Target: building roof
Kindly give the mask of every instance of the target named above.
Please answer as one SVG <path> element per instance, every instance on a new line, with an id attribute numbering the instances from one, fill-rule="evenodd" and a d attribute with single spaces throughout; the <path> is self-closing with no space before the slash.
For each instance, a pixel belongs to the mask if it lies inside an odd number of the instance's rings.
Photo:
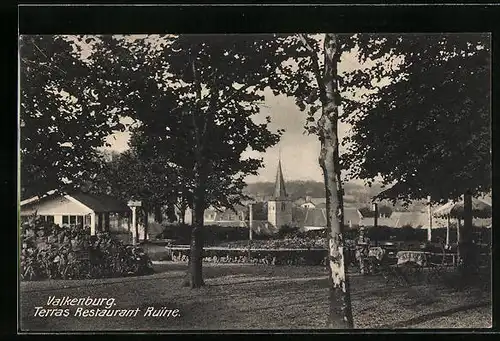
<path id="1" fill-rule="evenodd" d="M 101 213 L 106 212 L 128 212 L 130 209 L 126 204 L 114 198 L 107 195 L 96 195 L 87 193 L 79 192 L 73 192 L 68 194 L 69 197 L 77 201 L 86 206 L 90 209 L 95 212 Z M 33 204 L 52 199 L 52 198 L 61 197 L 65 196 L 65 193 L 61 193 L 54 191 L 50 191 L 46 195 L 39 197 L 35 197 L 25 200 L 21 201 L 21 206 L 33 205 Z"/>
<path id="2" fill-rule="evenodd" d="M 326 198 L 324 197 L 317 198 L 311 197 L 306 197 L 305 202 L 306 203 L 311 203 L 316 207 L 318 207 L 318 205 L 324 205 L 323 209 L 324 208 L 326 208 Z"/>
<path id="3" fill-rule="evenodd" d="M 239 215 L 242 211 L 246 216 L 246 211 L 247 211 L 246 207 L 239 205 L 235 205 L 235 208 L 236 212 L 231 209 L 225 209 L 221 210 L 213 209 L 213 208 L 205 210 L 205 215 L 209 214 L 213 214 L 215 216 L 210 220 L 217 221 L 240 221 L 239 216 Z"/>
<path id="4" fill-rule="evenodd" d="M 459 202 L 455 203 L 451 201 L 444 205 L 434 211 L 434 216 L 444 217 L 449 215 L 452 217 L 463 218 L 464 214 L 464 201 L 462 200 Z M 476 198 L 472 198 L 472 213 L 473 217 L 478 218 L 490 218 L 492 214 L 492 208 L 491 204 L 485 201 Z"/>
<path id="5" fill-rule="evenodd" d="M 398 222 L 398 221 L 397 217 L 396 217 L 390 216 L 392 217 L 378 217 L 377 222 L 377 226 L 397 227 L 401 227 L 402 226 L 397 226 Z M 374 226 L 374 217 L 362 217 L 359 221 L 359 225 L 362 226 Z M 418 227 L 418 225 L 414 226 L 415 225 L 411 225 L 414 227 Z M 401 225 L 404 226 L 405 224 Z M 412 224 L 414 223 L 409 223 Z"/>
<path id="6" fill-rule="evenodd" d="M 313 208 L 301 207 L 294 207 L 292 213 L 294 223 L 298 225 L 301 228 L 305 227 L 309 227 L 322 228 L 327 226 L 326 221 L 326 209 L 317 207 Z M 359 225 L 360 221 L 360 214 L 356 208 L 344 208 L 344 223 L 348 226 L 350 221 L 352 225 Z"/>
<path id="7" fill-rule="evenodd" d="M 277 173 L 276 176 L 275 187 L 273 197 L 276 200 L 280 200 L 287 199 L 287 195 L 285 187 L 285 184 L 282 172 L 281 164 L 281 160 L 279 160 L 278 165 Z"/>
<path id="8" fill-rule="evenodd" d="M 20 205 L 23 206 L 30 203 L 34 202 L 53 196 L 59 192 L 56 190 L 51 190 L 40 196 L 36 196 L 28 198 L 21 200 Z"/>
<path id="9" fill-rule="evenodd" d="M 413 211 L 415 212 L 392 212 L 391 218 L 394 222 L 394 227 L 402 227 L 406 225 L 409 225 L 415 228 L 427 226 L 429 222 L 428 214 L 424 212 Z"/>
<path id="10" fill-rule="evenodd" d="M 344 208 L 344 223 L 349 226 L 349 222 L 353 225 L 359 225 L 360 223 L 360 219 L 361 219 L 359 211 L 357 208 L 345 207 Z"/>
<path id="11" fill-rule="evenodd" d="M 304 197 L 301 197 L 297 198 L 294 202 L 295 204 L 300 206 L 301 205 L 305 203 L 306 201 Z"/>
<path id="12" fill-rule="evenodd" d="M 77 192 L 69 194 L 70 196 L 91 209 L 95 212 L 128 212 L 130 209 L 126 204 L 110 196 L 106 195 L 95 195 L 87 193 Z"/>
<path id="13" fill-rule="evenodd" d="M 312 208 L 308 208 L 305 213 L 306 213 L 305 216 L 303 224 L 304 227 L 326 227 L 327 225 L 326 210 L 324 209 Z"/>

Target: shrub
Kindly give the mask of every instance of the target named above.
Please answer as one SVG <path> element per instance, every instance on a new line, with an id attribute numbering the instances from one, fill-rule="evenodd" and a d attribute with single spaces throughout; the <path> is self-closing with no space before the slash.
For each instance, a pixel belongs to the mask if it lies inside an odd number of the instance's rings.
<path id="1" fill-rule="evenodd" d="M 129 245 L 124 245 L 107 233 L 91 236 L 89 228 L 69 227 L 62 228 L 57 225 L 45 222 L 36 218 L 22 225 L 21 230 L 21 257 L 20 261 L 21 279 L 26 280 L 57 279 L 71 279 L 117 277 L 131 275 L 139 275 L 152 273 L 152 265 L 150 259 L 140 248 Z"/>
<path id="2" fill-rule="evenodd" d="M 325 265 L 327 252 L 326 250 L 275 250 L 252 250 L 249 258 L 248 250 L 244 250 L 234 249 L 230 250 L 224 249 L 211 249 L 209 250 L 204 250 L 203 259 L 204 262 L 219 263 L 250 263 L 257 264 L 280 265 Z M 178 261 L 188 262 L 190 249 L 179 249 L 171 248 L 171 260 Z"/>

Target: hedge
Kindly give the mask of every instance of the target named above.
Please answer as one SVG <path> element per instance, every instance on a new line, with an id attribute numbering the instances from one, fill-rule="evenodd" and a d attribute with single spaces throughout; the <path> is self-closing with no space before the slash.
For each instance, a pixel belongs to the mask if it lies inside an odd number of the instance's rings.
<path id="1" fill-rule="evenodd" d="M 239 248 L 228 249 L 224 248 L 205 248 L 203 252 L 203 261 L 210 263 L 239 263 L 256 264 L 279 265 L 326 265 L 327 249 L 277 249 L 273 250 L 257 249 L 250 249 L 250 258 L 249 255 L 249 249 Z M 189 248 L 179 248 L 173 247 L 166 250 L 170 254 L 165 260 L 188 262 L 190 252 Z M 348 249 L 345 255 L 348 265 L 355 261 L 355 251 Z"/>
<path id="2" fill-rule="evenodd" d="M 151 261 L 141 248 L 130 245 L 125 245 L 106 233 L 90 236 L 90 228 L 67 227 L 63 228 L 36 218 L 21 225 L 21 242 L 20 271 L 22 280 L 63 279 L 74 279 L 93 278 L 116 277 L 148 274 L 153 272 Z"/>

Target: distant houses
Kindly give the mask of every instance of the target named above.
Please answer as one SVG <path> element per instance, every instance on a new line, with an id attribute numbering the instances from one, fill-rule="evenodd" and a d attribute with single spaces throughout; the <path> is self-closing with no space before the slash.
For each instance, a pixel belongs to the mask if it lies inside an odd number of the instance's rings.
<path id="1" fill-rule="evenodd" d="M 301 198 L 297 199 L 294 203 L 299 206 L 303 208 L 325 208 L 326 206 L 326 198 L 315 198 L 308 196 L 304 197 L 306 198 Z"/>

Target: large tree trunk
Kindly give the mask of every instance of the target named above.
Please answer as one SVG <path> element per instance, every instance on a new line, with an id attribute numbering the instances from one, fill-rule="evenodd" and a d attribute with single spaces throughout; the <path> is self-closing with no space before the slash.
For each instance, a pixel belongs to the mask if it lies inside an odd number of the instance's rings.
<path id="1" fill-rule="evenodd" d="M 154 214 L 155 222 L 161 224 L 163 219 L 161 207 L 161 205 L 157 204 L 154 207 Z"/>
<path id="2" fill-rule="evenodd" d="M 324 73 L 322 78 L 324 90 L 322 98 L 322 115 L 318 123 L 321 148 L 319 160 L 324 176 L 326 194 L 327 224 L 330 233 L 329 240 L 329 271 L 330 293 L 330 306 L 328 322 L 328 327 L 338 329 L 353 328 L 353 324 L 349 285 L 344 254 L 343 225 L 343 217 L 342 186 L 340 177 L 339 156 L 339 148 L 337 128 L 338 116 L 338 106 L 337 65 L 339 53 L 338 49 L 337 38 L 335 34 L 326 34 L 324 44 Z"/>
<path id="3" fill-rule="evenodd" d="M 203 234 L 205 202 L 203 184 L 196 189 L 193 202 L 192 225 L 189 260 L 188 263 L 188 270 L 183 286 L 188 286 L 192 288 L 198 288 L 205 285 L 203 278 L 202 271 L 203 247 L 204 243 Z"/>
<path id="4" fill-rule="evenodd" d="M 143 212 L 144 216 L 143 219 L 144 229 L 144 233 L 143 242 L 146 243 L 148 239 L 149 221 L 148 216 L 149 212 L 147 208 L 145 207 L 144 206 Z"/>
<path id="5" fill-rule="evenodd" d="M 189 261 L 188 266 L 188 274 L 187 279 L 184 284 L 194 288 L 198 288 L 205 285 L 202 273 L 203 245 L 204 243 L 203 237 L 206 185 L 207 176 L 206 169 L 206 157 L 203 141 L 205 137 L 205 129 L 201 129 L 202 126 L 206 126 L 207 118 L 203 116 L 199 117 L 200 112 L 199 103 L 201 100 L 201 84 L 198 78 L 198 73 L 195 58 L 196 54 L 193 53 L 191 64 L 197 101 L 197 107 L 193 109 L 192 113 L 195 145 L 194 149 L 195 161 L 193 170 L 196 184 L 193 194 L 193 203 L 192 226 Z"/>

